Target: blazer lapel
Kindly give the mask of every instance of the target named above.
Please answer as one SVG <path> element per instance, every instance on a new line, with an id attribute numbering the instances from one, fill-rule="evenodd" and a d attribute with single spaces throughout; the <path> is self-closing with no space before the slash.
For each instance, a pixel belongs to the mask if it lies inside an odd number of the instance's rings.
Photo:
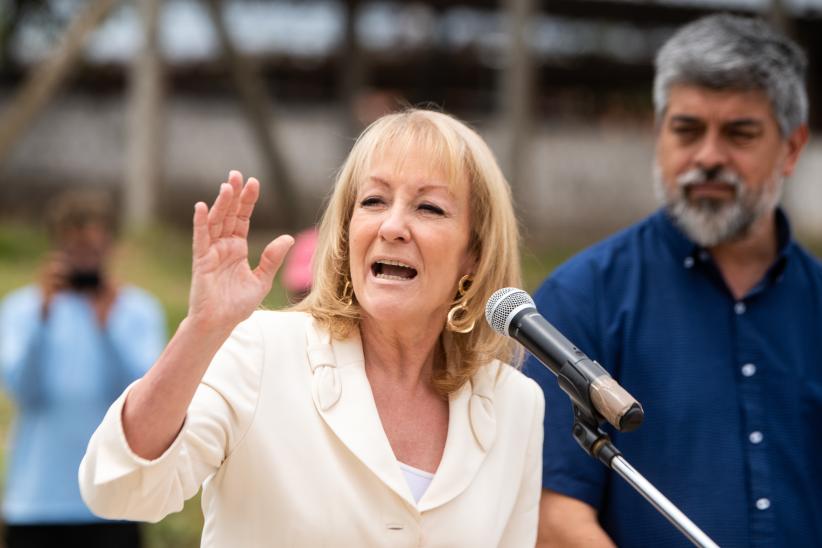
<path id="1" fill-rule="evenodd" d="M 449 399 L 449 423 L 446 444 L 442 460 L 429 487 L 417 505 L 420 513 L 445 504 L 459 495 L 469 486 L 486 457 L 496 438 L 496 421 L 493 398 L 495 380 L 499 365 L 484 367 L 467 383 Z"/>
<path id="2" fill-rule="evenodd" d="M 358 332 L 344 341 L 331 341 L 329 333 L 312 321 L 307 330 L 308 353 L 309 363 L 313 373 L 312 390 L 315 406 L 325 422 L 348 449 L 385 484 L 414 507 L 414 499 L 398 465 L 382 426 L 365 370 L 361 341 Z"/>

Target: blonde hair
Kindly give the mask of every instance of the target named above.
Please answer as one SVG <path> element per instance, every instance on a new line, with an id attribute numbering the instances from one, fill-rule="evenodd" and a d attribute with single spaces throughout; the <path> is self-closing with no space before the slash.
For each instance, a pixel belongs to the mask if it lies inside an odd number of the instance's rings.
<path id="1" fill-rule="evenodd" d="M 449 176 L 450 185 L 467 180 L 469 190 L 471 231 L 469 249 L 476 261 L 473 281 L 464 296 L 459 297 L 456 286 L 452 305 L 466 299 L 468 309 L 455 320 L 458 329 L 476 322 L 469 334 L 444 330 L 441 337 L 441 359 L 434 372 L 433 385 L 443 396 L 456 391 L 483 365 L 495 359 L 519 366 L 522 357 L 512 340 L 497 335 L 484 320 L 484 306 L 491 293 L 502 287 L 520 285 L 519 233 L 512 203 L 510 188 L 489 147 L 477 133 L 453 117 L 440 112 L 410 109 L 379 118 L 361 134 L 340 170 L 319 228 L 318 242 L 313 265 L 313 282 L 310 294 L 293 308 L 308 312 L 337 339 L 344 338 L 360 325 L 361 311 L 354 297 L 352 304 L 345 303 L 343 294 L 349 281 L 348 229 L 359 187 L 368 175 L 372 160 L 388 148 L 402 157 L 404 151 L 419 147 L 426 151 L 433 165 Z"/>

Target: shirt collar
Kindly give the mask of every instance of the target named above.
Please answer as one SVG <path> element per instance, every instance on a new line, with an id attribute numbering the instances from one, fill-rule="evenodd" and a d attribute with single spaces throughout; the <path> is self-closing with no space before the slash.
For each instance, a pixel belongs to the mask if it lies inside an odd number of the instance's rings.
<path id="1" fill-rule="evenodd" d="M 692 241 L 679 229 L 663 207 L 655 213 L 652 218 L 654 223 L 660 231 L 676 257 L 680 259 L 686 268 L 690 268 L 699 261 L 705 261 L 709 256 L 708 251 Z M 778 207 L 775 212 L 775 217 L 777 236 L 777 257 L 767 274 L 768 278 L 772 280 L 778 279 L 783 273 L 787 263 L 789 253 L 794 243 L 791 227 L 787 217 L 782 208 Z"/>

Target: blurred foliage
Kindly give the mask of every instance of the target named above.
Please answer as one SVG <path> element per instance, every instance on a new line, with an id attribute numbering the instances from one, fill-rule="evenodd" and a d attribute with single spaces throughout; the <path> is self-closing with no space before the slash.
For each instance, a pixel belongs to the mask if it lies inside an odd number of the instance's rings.
<path id="1" fill-rule="evenodd" d="M 19 27 L 25 23 L 34 24 L 48 32 L 52 40 L 56 41 L 59 34 L 79 7 L 83 6 L 83 0 L 72 0 L 57 2 L 50 0 L 0 0 L 0 71 L 8 68 L 10 61 L 10 46 Z"/>

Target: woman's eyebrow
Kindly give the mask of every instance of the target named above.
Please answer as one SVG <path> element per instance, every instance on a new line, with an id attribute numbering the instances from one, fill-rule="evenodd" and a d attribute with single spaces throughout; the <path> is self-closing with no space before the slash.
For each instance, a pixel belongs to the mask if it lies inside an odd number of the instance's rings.
<path id="1" fill-rule="evenodd" d="M 435 190 L 444 190 L 450 196 L 454 196 L 450 186 L 446 183 L 441 183 L 434 182 L 430 183 L 427 183 L 421 186 L 417 190 L 417 195 L 430 191 Z M 368 176 L 368 181 L 384 186 L 392 186 L 388 180 L 378 175 L 372 175 Z"/>

